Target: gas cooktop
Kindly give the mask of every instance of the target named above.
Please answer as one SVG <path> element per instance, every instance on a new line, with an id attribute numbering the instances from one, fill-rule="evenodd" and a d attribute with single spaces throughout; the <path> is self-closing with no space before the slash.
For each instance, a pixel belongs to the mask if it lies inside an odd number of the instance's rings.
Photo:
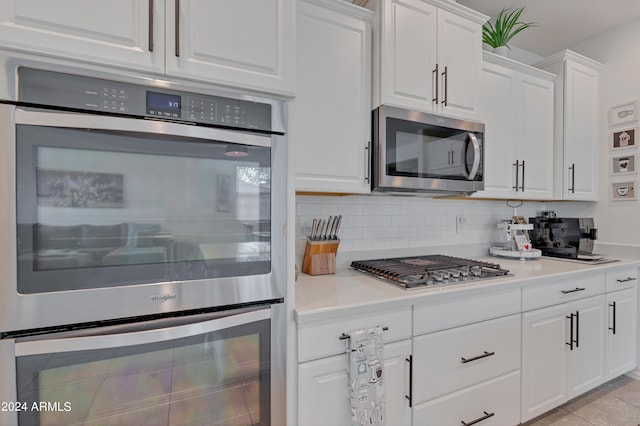
<path id="1" fill-rule="evenodd" d="M 351 262 L 352 268 L 367 275 L 375 276 L 385 281 L 402 287 L 408 290 L 412 289 L 451 284 L 508 276 L 510 271 L 501 268 L 498 264 L 448 256 L 442 255 L 421 256 L 383 259 L 356 261 Z"/>

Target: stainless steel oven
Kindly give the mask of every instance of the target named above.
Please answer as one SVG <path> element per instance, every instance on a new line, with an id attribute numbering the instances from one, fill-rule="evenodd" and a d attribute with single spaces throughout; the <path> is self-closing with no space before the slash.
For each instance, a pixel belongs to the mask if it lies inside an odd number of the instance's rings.
<path id="1" fill-rule="evenodd" d="M 272 341 L 281 337 L 282 328 L 273 327 L 272 316 L 277 305 L 260 309 L 248 309 L 157 320 L 34 336 L 0 340 L 0 422 L 3 426 L 20 425 L 171 425 L 194 424 L 270 425 L 284 424 L 283 414 L 274 412 L 284 405 L 284 369 L 273 360 L 280 355 L 273 348 Z"/>
<path id="2" fill-rule="evenodd" d="M 456 194 L 469 194 L 484 189 L 484 124 L 389 106 L 381 106 L 373 111 L 373 120 L 372 191 L 377 192 Z"/>
<path id="3" fill-rule="evenodd" d="M 33 385 L 23 393 L 24 380 L 43 385 L 52 376 L 82 377 L 83 367 L 137 363 L 127 356 L 155 359 L 157 351 L 164 353 L 182 347 L 220 357 L 240 358 L 238 347 L 254 348 L 252 334 L 260 341 L 260 356 L 250 361 L 261 368 L 260 397 L 252 399 L 262 414 L 247 424 L 268 424 L 284 416 L 284 305 L 286 293 L 286 147 L 284 101 L 150 75 L 138 75 L 28 55 L 0 56 L 0 262 L 0 375 L 15 378 L 16 388 L 0 387 L 0 401 L 24 400 L 47 403 L 49 394 Z M 207 328 L 212 316 L 240 317 L 247 308 L 269 313 L 260 326 L 249 325 L 228 333 L 238 344 L 215 343 L 226 340 Z M 48 424 L 49 416 L 20 414 L 9 422 Z M 109 419 L 135 421 L 136 417 L 118 417 L 110 410 Z M 36 366 L 43 357 L 49 359 L 39 371 Z M 211 400 L 202 399 L 198 404 L 211 405 Z M 254 384 L 241 392 L 253 393 Z M 156 398 L 142 392 L 141 398 Z M 62 402 L 64 393 L 54 394 Z M 235 353 L 222 351 L 233 346 Z"/>

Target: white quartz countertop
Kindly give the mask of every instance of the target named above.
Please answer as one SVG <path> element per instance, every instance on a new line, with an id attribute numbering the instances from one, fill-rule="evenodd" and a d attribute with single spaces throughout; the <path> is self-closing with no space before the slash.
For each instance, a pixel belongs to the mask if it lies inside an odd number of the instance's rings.
<path id="1" fill-rule="evenodd" d="M 349 269 L 342 269 L 331 275 L 311 276 L 301 273 L 295 287 L 295 317 L 298 323 L 311 322 L 343 315 L 351 315 L 413 304 L 439 297 L 445 297 L 463 292 L 490 291 L 504 286 L 525 285 L 534 285 L 542 280 L 557 279 L 567 275 L 575 278 L 580 275 L 626 267 L 640 266 L 640 260 L 625 259 L 615 262 L 597 265 L 590 265 L 546 258 L 534 259 L 524 261 L 492 257 L 482 257 L 477 260 L 497 263 L 504 269 L 508 269 L 512 275 L 507 277 L 437 286 L 421 289 L 407 290 L 377 279 Z"/>

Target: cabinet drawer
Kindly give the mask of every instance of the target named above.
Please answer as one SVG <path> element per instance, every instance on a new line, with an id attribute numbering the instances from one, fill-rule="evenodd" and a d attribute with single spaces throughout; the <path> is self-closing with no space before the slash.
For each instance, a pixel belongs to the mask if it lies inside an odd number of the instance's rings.
<path id="1" fill-rule="evenodd" d="M 523 288 L 522 299 L 522 311 L 524 312 L 535 309 L 567 302 L 605 293 L 605 274 L 602 272 L 576 278 L 551 280 L 544 283 L 530 285 Z"/>
<path id="2" fill-rule="evenodd" d="M 606 272 L 606 291 L 609 292 L 630 288 L 637 286 L 638 270 L 637 266 L 616 270 Z"/>
<path id="3" fill-rule="evenodd" d="M 460 296 L 456 295 L 447 299 L 441 298 L 425 304 L 415 305 L 414 310 L 414 335 L 419 335 L 487 320 L 520 312 L 521 304 L 521 290 L 519 286 L 514 288 L 483 292 L 479 294 Z"/>
<path id="4" fill-rule="evenodd" d="M 485 381 L 498 376 L 520 369 L 520 333 L 521 327 L 520 314 L 510 316 L 421 336 L 414 338 L 413 361 L 413 372 L 414 400 L 418 404 Z"/>
<path id="5" fill-rule="evenodd" d="M 516 371 L 481 384 L 427 403 L 414 407 L 413 425 L 459 426 L 464 423 L 471 424 L 476 420 L 485 419 L 477 422 L 478 426 L 511 426 L 520 424 L 520 372 Z"/>
<path id="6" fill-rule="evenodd" d="M 409 306 L 398 310 L 378 312 L 358 316 L 342 317 L 314 323 L 298 325 L 298 362 L 303 362 L 345 352 L 345 341 L 338 339 L 343 333 L 348 333 L 352 330 L 376 326 L 389 327 L 384 333 L 384 342 L 392 342 L 411 337 L 411 310 Z"/>

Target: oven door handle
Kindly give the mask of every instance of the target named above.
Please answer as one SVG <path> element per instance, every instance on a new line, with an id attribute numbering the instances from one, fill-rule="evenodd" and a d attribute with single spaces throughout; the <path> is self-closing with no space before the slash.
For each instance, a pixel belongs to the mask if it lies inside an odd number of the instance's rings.
<path id="1" fill-rule="evenodd" d="M 17 339 L 15 346 L 15 356 L 22 356 L 86 350 L 114 348 L 167 341 L 217 331 L 264 320 L 271 318 L 271 309 L 262 307 L 258 309 L 227 311 L 196 315 L 192 318 L 186 317 L 171 318 L 80 330 L 27 338 Z"/>
<path id="2" fill-rule="evenodd" d="M 478 172 L 480 164 L 481 158 L 480 150 L 480 146 L 476 136 L 474 133 L 468 133 L 468 139 L 470 140 L 473 147 L 473 154 L 474 152 L 473 163 L 471 169 L 468 173 L 467 178 L 469 180 L 474 180 Z M 468 145 L 467 148 L 468 150 Z"/>
<path id="3" fill-rule="evenodd" d="M 33 125 L 47 127 L 100 130 L 137 133 L 169 135 L 247 145 L 265 147 L 271 147 L 271 135 L 227 130 L 193 125 L 189 123 L 172 122 L 148 119 L 136 119 L 101 115 L 55 112 L 48 110 L 37 110 L 30 108 L 16 108 L 15 115 L 15 124 Z"/>

